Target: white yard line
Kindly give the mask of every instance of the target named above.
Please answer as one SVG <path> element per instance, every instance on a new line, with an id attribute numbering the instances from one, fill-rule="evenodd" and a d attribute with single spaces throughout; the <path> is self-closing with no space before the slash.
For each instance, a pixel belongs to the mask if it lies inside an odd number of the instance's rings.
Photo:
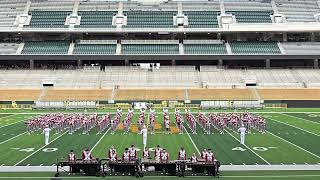
<path id="1" fill-rule="evenodd" d="M 282 122 L 272 118 L 268 118 L 266 119 L 270 119 L 279 123 L 280 123 L 293 127 L 298 129 L 302 131 L 304 131 L 308 133 L 312 134 L 316 136 L 320 136 L 319 134 L 316 134 L 307 130 L 303 129 L 293 125 L 287 124 L 289 123 Z"/>
<path id="2" fill-rule="evenodd" d="M 45 145 L 43 146 L 29 155 L 24 158 L 14 165 L 15 166 L 19 165 L 21 163 L 38 152 L 47 146 L 47 145 Z M 51 141 L 50 141 L 48 145 L 52 143 L 53 142 L 58 139 L 62 136 L 66 134 L 68 131 L 65 131 L 65 132 L 61 134 Z"/>
<path id="3" fill-rule="evenodd" d="M 242 144 L 257 156 L 269 165 L 271 164 L 262 157 L 254 151 L 248 146 L 246 144 Z M 226 131 L 228 134 L 239 142 L 241 141 L 239 140 L 234 136 L 227 130 Z"/>
<path id="4" fill-rule="evenodd" d="M 201 154 L 198 148 L 194 142 L 190 135 L 184 125 L 183 127 L 187 134 L 190 140 L 197 151 L 200 156 Z"/>
<path id="5" fill-rule="evenodd" d="M 19 123 L 25 120 L 25 119 L 18 121 L 14 123 L 9 124 L 2 126 L 0 126 L 0 129 L 4 127 L 5 127 Z"/>
<path id="6" fill-rule="evenodd" d="M 91 150 L 92 152 L 101 141 L 109 131 L 111 128 L 110 126 L 103 135 L 102 137 L 101 135 L 101 137 L 92 148 Z"/>
<path id="7" fill-rule="evenodd" d="M 13 116 L 17 114 L 12 114 L 12 115 L 1 117 L 0 118 L 1 119 L 7 118 Z M 11 114 L 10 112 L 9 114 Z M 1 114 L 1 113 L 0 112 L 0 114 Z"/>
<path id="8" fill-rule="evenodd" d="M 28 132 L 23 132 L 25 133 L 22 133 L 13 137 L 10 138 L 4 141 L 0 142 L 0 145 L 10 141 L 16 138 L 21 136 L 22 135 L 26 134 Z"/>
<path id="9" fill-rule="evenodd" d="M 3 125 L 5 126 L 0 126 L 0 129 L 4 127 L 5 127 L 16 124 L 25 120 L 27 119 L 24 117 L 22 117 L 24 118 L 16 122 L 9 124 Z M 10 117 L 16 115 L 21 115 L 19 114 L 14 114 L 10 116 L 6 116 L 6 117 Z M 5 118 L 4 116 L 3 118 Z"/>
<path id="10" fill-rule="evenodd" d="M 282 140 L 283 141 L 284 141 L 302 150 L 320 159 L 320 156 L 317 155 L 299 146 L 295 144 L 290 142 L 290 141 L 284 139 L 268 131 L 267 132 L 275 137 L 276 137 Z"/>
<path id="11" fill-rule="evenodd" d="M 320 124 L 319 122 L 317 122 L 306 119 L 299 117 L 294 116 L 282 113 L 280 113 L 280 114 L 290 117 L 303 120 L 306 121 L 317 124 Z"/>

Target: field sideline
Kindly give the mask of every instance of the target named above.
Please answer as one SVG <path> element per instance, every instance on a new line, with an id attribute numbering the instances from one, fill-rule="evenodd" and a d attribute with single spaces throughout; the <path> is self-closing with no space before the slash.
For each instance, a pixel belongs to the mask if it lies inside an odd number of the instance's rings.
<path id="1" fill-rule="evenodd" d="M 319 179 L 320 175 L 320 171 L 262 171 L 230 171 L 226 172 L 222 172 L 221 177 L 225 180 L 245 180 L 249 179 L 270 180 L 290 180 L 294 179 L 315 180 Z M 53 179 L 54 173 L 49 173 L 43 172 L 45 173 L 0 173 L 0 179 L 5 179 L 16 180 L 25 179 L 48 180 Z M 58 180 L 68 179 L 73 180 L 92 179 L 96 180 L 109 179 L 132 179 L 132 177 L 124 176 L 109 176 L 98 178 L 100 177 L 87 177 L 67 176 L 69 177 L 55 178 Z M 146 176 L 142 179 L 151 180 L 166 180 L 177 179 L 177 177 L 167 176 Z M 214 179 L 202 176 L 197 176 L 195 177 L 186 177 L 180 179 L 200 179 L 198 180 L 207 179 Z"/>
<path id="2" fill-rule="evenodd" d="M 194 152 L 197 153 L 205 148 L 211 148 L 223 165 L 269 165 L 320 164 L 320 150 L 319 146 L 320 132 L 320 109 L 306 109 L 301 108 L 297 109 L 256 110 L 251 112 L 260 114 L 267 119 L 267 133 L 263 134 L 256 132 L 246 135 L 246 145 L 240 145 L 238 133 L 232 132 L 229 130 L 224 134 L 219 134 L 216 129 L 212 135 L 205 135 L 202 129 L 198 126 L 198 134 L 191 134 L 189 128 L 186 127 L 184 134 L 168 134 L 158 133 L 148 136 L 148 147 L 154 147 L 158 144 L 168 150 L 172 159 L 177 157 L 178 150 L 182 145 L 187 151 L 188 155 Z M 57 159 L 64 159 L 70 149 L 74 149 L 79 157 L 82 149 L 87 146 L 93 148 L 93 153 L 94 157 L 104 158 L 109 147 L 113 145 L 117 148 L 118 152 L 122 152 L 124 148 L 134 144 L 141 150 L 142 144 L 141 136 L 134 133 L 128 135 L 124 135 L 122 130 L 118 130 L 113 136 L 108 129 L 102 134 L 97 135 L 94 128 L 91 130 L 90 135 L 82 135 L 80 131 L 72 135 L 66 133 L 60 134 L 52 134 L 50 138 L 50 144 L 45 147 L 43 135 L 38 133 L 30 135 L 25 133 L 26 129 L 24 122 L 27 119 L 42 113 L 47 113 L 53 111 L 29 110 L 0 110 L 0 166 L 51 166 L 56 164 Z M 162 113 L 159 109 L 157 115 L 157 120 L 161 125 L 162 119 Z M 173 110 L 170 110 L 170 117 L 172 123 L 174 121 Z M 134 122 L 138 117 L 140 112 L 135 112 L 134 117 Z M 115 113 L 115 110 L 108 110 L 107 112 Z M 100 114 L 107 111 L 99 111 Z M 74 111 L 63 111 L 66 112 L 76 112 Z M 217 112 L 215 109 L 211 112 Z M 192 111 L 196 113 L 199 111 Z"/>

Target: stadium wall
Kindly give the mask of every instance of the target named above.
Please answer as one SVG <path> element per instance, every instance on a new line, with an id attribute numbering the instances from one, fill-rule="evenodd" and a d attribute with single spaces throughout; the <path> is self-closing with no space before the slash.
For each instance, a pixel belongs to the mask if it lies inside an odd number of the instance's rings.
<path id="1" fill-rule="evenodd" d="M 267 100 L 263 101 L 267 104 L 269 103 L 272 104 L 287 104 L 287 107 L 290 108 L 319 108 L 320 106 L 320 100 Z"/>

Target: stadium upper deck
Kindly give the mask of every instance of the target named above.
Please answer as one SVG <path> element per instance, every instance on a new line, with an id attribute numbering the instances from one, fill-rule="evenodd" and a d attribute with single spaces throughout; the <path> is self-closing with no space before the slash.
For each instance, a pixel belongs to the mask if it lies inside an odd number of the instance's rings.
<path id="1" fill-rule="evenodd" d="M 207 32 L 262 31 L 314 31 L 319 29 L 320 14 L 319 1 L 315 0 L 253 0 L 210 0 L 192 1 L 188 0 L 158 1 L 111 1 L 89 0 L 65 0 L 61 1 L 49 0 L 42 1 L 32 0 L 4 0 L 0 2 L 0 30 L 4 32 L 10 32 L 14 31 L 23 32 L 32 32 L 36 31 L 51 32 L 151 32 L 165 31 L 168 32 Z M 301 27 L 301 23 L 306 24 Z"/>
<path id="2" fill-rule="evenodd" d="M 132 1 L 114 0 L 110 1 L 92 0 L 65 0 L 61 1 L 51 0 L 2 0 L 0 4 L 0 53 L 0 59 L 8 65 L 14 61 L 26 61 L 30 68 L 34 67 L 37 61 L 69 61 L 75 66 L 109 60 L 104 65 L 129 65 L 133 62 L 164 62 L 168 65 L 220 65 L 245 66 L 249 64 L 261 67 L 296 66 L 310 66 L 318 68 L 319 51 L 320 27 L 320 2 L 316 0 L 299 0 L 295 1 L 281 0 L 204 0 L 197 1 L 185 0 Z M 255 63 L 245 63 L 254 59 Z M 241 63 L 233 62 L 241 59 Z M 295 62 L 289 63 L 288 59 Z"/>

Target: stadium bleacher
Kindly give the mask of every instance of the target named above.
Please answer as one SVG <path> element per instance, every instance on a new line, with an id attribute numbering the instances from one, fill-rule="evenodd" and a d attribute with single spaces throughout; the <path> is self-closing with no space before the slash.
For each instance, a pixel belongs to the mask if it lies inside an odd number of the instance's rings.
<path id="1" fill-rule="evenodd" d="M 258 91 L 262 99 L 269 100 L 316 100 L 320 99 L 320 89 L 258 89 Z"/>
<path id="2" fill-rule="evenodd" d="M 76 25 L 75 27 L 80 28 L 95 28 L 99 27 L 104 28 L 111 28 L 116 26 L 112 26 L 113 15 L 114 16 L 115 16 L 117 12 L 115 11 L 79 11 L 78 14 L 81 18 L 81 23 L 80 25 Z"/>
<path id="3" fill-rule="evenodd" d="M 0 2 L 0 28 L 12 27 L 17 36 L 3 38 L 0 44 L 0 55 L 17 56 L 25 61 L 29 62 L 30 68 L 34 68 L 34 63 L 39 63 L 38 59 L 22 59 L 27 55 L 68 55 L 66 59 L 58 59 L 62 61 L 73 61 L 71 66 L 76 66 L 81 70 L 37 70 L 25 71 L 21 70 L 3 71 L 0 83 L 1 88 L 17 88 L 26 87 L 35 89 L 42 88 L 43 82 L 52 82 L 57 89 L 87 88 L 92 89 L 121 87 L 119 94 L 115 93 L 115 97 L 123 98 L 121 89 L 131 89 L 140 93 L 137 98 L 153 97 L 149 92 L 140 92 L 142 88 L 180 89 L 163 94 L 152 98 L 159 99 L 172 96 L 164 94 L 174 94 L 181 99 L 187 98 L 188 89 L 206 88 L 211 89 L 244 89 L 248 80 L 254 81 L 259 88 L 320 88 L 319 71 L 307 69 L 224 69 L 229 66 L 244 67 L 230 61 L 235 57 L 244 61 L 261 59 L 267 68 L 276 67 L 278 57 L 280 62 L 283 57 L 301 58 L 305 62 L 291 65 L 319 67 L 320 46 L 317 34 L 313 32 L 305 37 L 298 37 L 290 33 L 280 38 L 279 34 L 269 34 L 263 31 L 250 34 L 243 33 L 253 27 L 289 27 L 296 26 L 296 22 L 302 23 L 313 22 L 312 26 L 316 29 L 318 25 L 319 2 L 315 0 L 299 0 L 295 1 L 283 0 L 266 1 L 262 0 L 189 1 L 140 2 L 136 1 L 88 1 L 82 0 L 76 1 L 68 0 L 59 2 L 52 0 L 35 1 L 19 0 L 10 1 L 5 0 Z M 81 66 L 84 61 L 88 64 L 101 64 L 100 60 L 96 62 L 90 58 L 82 59 L 86 55 L 105 60 L 110 60 L 110 64 L 124 64 L 128 65 L 136 61 L 152 61 L 165 60 L 167 65 L 194 65 L 201 66 L 201 71 L 185 68 L 156 68 L 151 71 L 131 68 L 105 69 L 105 73 L 98 70 L 82 70 Z M 251 26 L 241 30 L 237 35 L 228 34 L 247 25 Z M 274 15 L 285 18 L 286 22 L 276 22 Z M 204 68 L 201 63 L 220 66 Z M 39 36 L 29 36 L 29 33 L 37 32 L 39 27 Z M 51 32 L 50 36 L 43 35 L 47 30 Z M 244 99 L 250 99 L 248 94 L 244 93 Z M 230 13 L 235 21 L 230 21 Z M 73 24 L 67 20 L 72 17 Z M 58 33 L 66 33 L 69 35 L 65 36 Z M 27 35 L 18 33 L 25 31 Z M 183 61 L 184 57 L 189 61 Z M 220 18 L 224 15 L 226 19 Z M 18 16 L 23 16 L 22 20 Z M 228 24 L 228 20 L 233 23 Z"/>
<path id="4" fill-rule="evenodd" d="M 115 41 L 91 41 L 93 40 L 89 41 L 79 40 L 81 41 L 76 42 L 74 50 L 74 54 L 116 54 L 117 42 Z"/>
<path id="5" fill-rule="evenodd" d="M 122 41 L 122 53 L 125 54 L 179 54 L 179 42 L 177 41 L 170 41 L 172 40 L 164 41 L 141 41 L 135 40 L 137 41 Z"/>
<path id="6" fill-rule="evenodd" d="M 232 53 L 237 54 L 281 54 L 281 52 L 276 42 L 231 42 L 230 44 L 232 51 Z"/>
<path id="7" fill-rule="evenodd" d="M 130 11 L 124 11 L 124 15 L 128 16 L 127 17 L 127 25 L 123 27 L 134 28 L 160 28 L 173 27 L 173 16 L 177 15 L 177 11 L 148 11 L 144 10 L 139 11 L 137 10 L 134 10 Z"/>
<path id="8" fill-rule="evenodd" d="M 190 28 L 217 28 L 218 26 L 218 21 L 217 17 L 220 13 L 220 11 L 185 11 L 183 12 L 188 18 L 188 26 L 185 27 Z"/>
<path id="9" fill-rule="evenodd" d="M 191 40 L 186 40 L 183 42 L 184 52 L 186 54 L 227 54 L 227 51 L 224 43 L 222 42 L 213 41 L 207 40 L 209 41 L 201 40 L 197 41 Z"/>
<path id="10" fill-rule="evenodd" d="M 41 90 L 39 89 L 0 89 L 0 100 L 3 101 L 18 101 L 33 100 L 37 100 L 40 95 Z"/>
<path id="11" fill-rule="evenodd" d="M 84 100 L 86 101 L 91 100 L 102 100 L 111 99 L 112 89 L 47 89 L 49 90 L 44 90 L 46 91 L 41 99 L 41 100 L 48 101 L 59 101 L 64 100 L 62 101 L 73 100 L 79 101 Z"/>
<path id="12" fill-rule="evenodd" d="M 231 14 L 235 16 L 238 23 L 272 23 L 271 17 L 272 13 L 271 11 L 226 11 L 227 14 Z"/>
<path id="13" fill-rule="evenodd" d="M 26 42 L 22 51 L 22 54 L 67 54 L 69 48 L 69 44 L 71 43 L 64 41 L 43 41 L 41 42 Z"/>
<path id="14" fill-rule="evenodd" d="M 29 27 L 42 28 L 68 28 L 68 27 L 65 23 L 67 16 L 71 14 L 71 12 L 69 11 L 33 11 L 29 12 L 31 16 L 32 16 Z"/>
<path id="15" fill-rule="evenodd" d="M 52 82 L 55 87 L 62 88 L 112 88 L 116 86 L 123 88 L 196 88 L 202 87 L 228 89 L 235 88 L 245 88 L 247 79 L 254 80 L 257 87 L 266 88 L 291 88 L 320 87 L 320 70 L 300 69 L 246 69 L 242 70 L 238 69 L 218 69 L 215 67 L 202 67 L 200 72 L 190 69 L 162 68 L 151 71 L 133 68 L 109 67 L 105 71 L 95 70 L 1 70 L 2 76 L 0 80 L 0 87 L 5 88 L 16 88 L 20 87 L 37 88 L 42 87 L 42 82 Z"/>
<path id="16" fill-rule="evenodd" d="M 18 15 L 22 14 L 24 12 L 27 2 L 27 0 L 4 0 L 0 1 L 0 27 L 9 27 L 14 26 L 14 22 L 17 16 Z"/>
<path id="17" fill-rule="evenodd" d="M 316 0 L 296 0 L 292 1 L 288 0 L 275 0 L 275 2 L 279 11 L 279 13 L 284 14 L 287 22 L 316 22 L 315 15 L 319 13 L 320 13 L 320 10 Z"/>

